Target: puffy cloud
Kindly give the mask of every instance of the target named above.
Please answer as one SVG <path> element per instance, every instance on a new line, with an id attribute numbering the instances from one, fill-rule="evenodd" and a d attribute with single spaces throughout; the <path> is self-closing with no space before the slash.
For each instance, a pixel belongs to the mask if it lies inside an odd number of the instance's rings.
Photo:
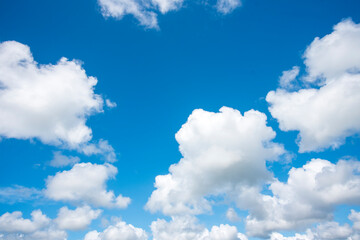
<path id="1" fill-rule="evenodd" d="M 328 161 L 319 159 L 313 159 L 301 168 L 292 168 L 289 172 L 289 176 L 286 183 L 275 181 L 269 187 L 273 195 L 263 195 L 256 191 L 249 191 L 245 194 L 239 197 L 238 203 L 240 207 L 249 209 L 250 214 L 246 219 L 246 228 L 249 235 L 256 236 L 265 237 L 273 231 L 286 230 L 302 229 L 314 223 L 330 219 L 335 206 L 342 204 L 360 204 L 360 162 L 356 161 L 347 161 L 341 160 L 334 164 Z"/>
<path id="2" fill-rule="evenodd" d="M 184 0 L 97 0 L 101 8 L 103 16 L 108 17 L 113 17 L 119 19 L 123 18 L 126 15 L 131 15 L 138 20 L 140 24 L 146 28 L 159 29 L 157 17 L 158 13 L 165 14 L 170 11 L 178 10 L 182 7 Z M 216 7 L 217 11 L 224 14 L 228 14 L 241 5 L 241 0 L 217 0 Z"/>
<path id="3" fill-rule="evenodd" d="M 23 202 L 25 201 L 38 199 L 42 197 L 42 191 L 35 188 L 29 188 L 22 186 L 16 185 L 12 187 L 10 187 L 0 188 L 0 202 L 8 203 Z"/>
<path id="4" fill-rule="evenodd" d="M 304 88 L 294 92 L 283 89 L 279 89 L 269 92 L 266 99 L 270 105 L 269 110 L 273 117 L 277 119 L 281 130 L 286 131 L 295 130 L 299 131 L 298 139 L 300 152 L 316 151 L 324 149 L 329 147 L 336 148 L 343 144 L 346 138 L 352 135 L 360 132 L 360 108 L 358 107 L 360 103 L 360 75 L 359 71 L 360 63 L 360 24 L 355 24 L 350 20 L 346 20 L 341 22 L 334 27 L 334 32 L 320 39 L 316 38 L 307 49 L 304 56 L 308 74 L 303 80 L 316 83 L 315 79 L 320 85 L 313 88 Z"/>
<path id="5" fill-rule="evenodd" d="M 6 138 L 27 139 L 39 139 L 42 143 L 83 151 L 82 149 L 87 146 L 92 138 L 92 130 L 86 125 L 86 121 L 89 116 L 103 111 L 103 100 L 101 96 L 94 93 L 94 88 L 97 83 L 97 79 L 86 75 L 85 71 L 82 67 L 80 62 L 76 61 L 70 61 L 65 58 L 61 58 L 59 62 L 55 64 L 40 65 L 34 60 L 29 47 L 18 42 L 14 41 L 0 42 L 0 135 Z M 99 148 L 96 144 L 92 144 L 94 148 Z"/>
<path id="6" fill-rule="evenodd" d="M 234 209 L 235 208 L 229 208 L 226 213 L 226 218 L 230 221 L 234 222 L 242 220 L 240 218 Z"/>
<path id="7" fill-rule="evenodd" d="M 53 158 L 50 162 L 49 165 L 55 167 L 59 167 L 72 166 L 80 161 L 80 158 L 78 157 L 67 156 L 63 155 L 60 151 L 55 151 L 54 154 Z"/>
<path id="8" fill-rule="evenodd" d="M 91 129 L 85 125 L 86 119 L 89 115 L 102 111 L 103 101 L 99 95 L 95 94 L 93 89 L 97 82 L 96 78 L 87 76 L 79 62 L 73 61 L 69 61 L 64 57 L 56 65 L 38 65 L 34 60 L 31 54 L 29 47 L 20 43 L 13 41 L 0 43 L 0 80 L 2 87 L 0 90 L 0 134 L 5 137 L 10 138 L 26 139 L 37 138 L 43 142 L 49 144 L 60 145 L 64 144 L 73 148 L 78 146 L 79 144 L 88 142 L 91 138 Z"/>
<path id="9" fill-rule="evenodd" d="M 217 0 L 216 7 L 217 11 L 224 14 L 227 14 L 231 12 L 237 8 L 241 6 L 241 1 L 239 0 Z"/>
<path id="10" fill-rule="evenodd" d="M 80 230 L 84 229 L 89 225 L 91 224 L 91 221 L 99 217 L 99 216 L 102 212 L 102 210 L 94 210 L 92 209 L 88 206 L 82 206 L 84 207 L 79 207 L 74 210 L 70 210 L 66 207 L 62 207 L 59 211 L 57 218 L 53 221 L 57 224 L 59 229 L 70 230 Z"/>
<path id="11" fill-rule="evenodd" d="M 102 232 L 92 231 L 86 234 L 84 240 L 147 240 L 148 238 L 147 234 L 143 229 L 134 227 L 133 225 L 125 223 L 126 222 L 120 221 L 113 225 L 112 225 L 108 227 Z"/>
<path id="12" fill-rule="evenodd" d="M 45 216 L 40 210 L 36 210 L 31 213 L 32 220 L 22 218 L 22 213 L 18 211 L 11 213 L 6 213 L 1 216 L 0 217 L 0 232 L 15 233 L 13 232 L 28 233 L 33 232 L 50 224 L 50 219 Z"/>
<path id="13" fill-rule="evenodd" d="M 114 178 L 117 173 L 117 168 L 109 164 L 100 165 L 88 163 L 80 163 L 73 166 L 72 170 L 59 172 L 54 176 L 47 177 L 45 194 L 49 199 L 58 200 L 91 204 L 95 206 L 126 208 L 130 202 L 130 198 L 121 196 L 115 197 L 114 191 L 107 191 L 105 182 L 109 179 Z"/>
<path id="14" fill-rule="evenodd" d="M 55 240 L 66 240 L 67 236 L 66 232 L 59 230 L 55 228 L 51 225 L 51 220 L 39 210 L 34 210 L 31 214 L 31 219 L 25 219 L 22 217 L 22 213 L 17 211 L 12 213 L 6 213 L 0 216 L 0 239 L 7 240 L 23 239 L 26 240 L 46 240 L 50 239 Z"/>
<path id="15" fill-rule="evenodd" d="M 236 227 L 227 225 L 213 226 L 211 232 L 203 226 L 198 224 L 196 218 L 191 216 L 184 216 L 180 217 L 173 217 L 169 223 L 163 219 L 159 219 L 151 223 L 151 228 L 153 235 L 153 240 L 194 240 L 192 239 L 201 240 L 247 240 L 246 236 L 242 234 L 238 233 Z"/>
<path id="16" fill-rule="evenodd" d="M 166 175 L 160 175 L 156 177 L 155 184 L 156 189 L 152 194 L 145 207 L 153 212 L 160 211 L 167 215 L 186 214 L 197 214 L 211 210 L 210 202 L 204 197 L 209 196 L 218 196 L 232 191 L 238 186 L 251 186 L 260 184 L 272 178 L 266 167 L 266 160 L 274 160 L 284 152 L 282 146 L 272 142 L 276 132 L 266 125 L 266 118 L 265 114 L 252 110 L 245 112 L 243 116 L 239 111 L 224 106 L 219 113 L 208 112 L 200 109 L 194 110 L 186 122 L 181 128 L 176 135 L 180 151 L 183 156 L 179 163 L 172 165 L 169 169 L 170 173 Z"/>
<path id="17" fill-rule="evenodd" d="M 333 79 L 341 76 L 346 72 L 360 72 L 360 47 L 359 43 L 360 39 L 360 24 L 355 24 L 352 20 L 348 19 L 342 21 L 334 26 L 334 30 L 331 34 L 327 35 L 322 38 L 315 38 L 314 40 L 306 50 L 304 56 L 309 76 L 306 80 L 313 81 L 317 78 L 322 77 L 329 81 Z"/>

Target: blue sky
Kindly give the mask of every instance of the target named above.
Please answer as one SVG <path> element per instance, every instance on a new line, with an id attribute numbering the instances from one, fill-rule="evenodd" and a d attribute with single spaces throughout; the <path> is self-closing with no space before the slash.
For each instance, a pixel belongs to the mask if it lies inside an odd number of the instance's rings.
<path id="1" fill-rule="evenodd" d="M 111 0 L 47 1 L 1 0 L 0 8 L 0 239 L 138 240 L 197 239 L 215 240 L 256 239 L 288 240 L 328 239 L 332 235 L 339 239 L 360 239 L 359 119 L 360 89 L 360 2 L 353 0 L 306 1 L 210 0 L 189 1 L 175 0 Z"/>

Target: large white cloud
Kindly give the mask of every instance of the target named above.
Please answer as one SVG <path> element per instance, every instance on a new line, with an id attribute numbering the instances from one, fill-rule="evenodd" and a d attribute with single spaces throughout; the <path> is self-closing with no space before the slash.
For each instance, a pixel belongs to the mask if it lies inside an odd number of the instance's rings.
<path id="1" fill-rule="evenodd" d="M 221 224 L 220 226 L 213 226 L 210 231 L 206 228 L 198 223 L 196 218 L 191 216 L 183 216 L 179 217 L 173 217 L 169 223 L 163 219 L 159 219 L 151 223 L 151 228 L 154 240 L 219 240 L 247 240 L 246 236 L 238 232 L 236 227 L 225 224 Z"/>
<path id="2" fill-rule="evenodd" d="M 58 229 L 53 226 L 50 219 L 39 210 L 34 210 L 31 214 L 31 219 L 25 219 L 22 217 L 22 213 L 17 211 L 12 213 L 6 213 L 0 216 L 0 239 L 7 240 L 23 239 L 24 240 L 50 240 L 48 239 L 57 240 L 66 240 L 67 236 L 66 232 Z"/>
<path id="3" fill-rule="evenodd" d="M 284 131 L 298 130 L 299 152 L 316 151 L 329 147 L 336 148 L 343 144 L 346 138 L 360 132 L 360 107 L 360 94 L 360 24 L 356 24 L 349 20 L 344 20 L 335 26 L 332 33 L 322 38 L 316 38 L 307 49 L 304 55 L 308 74 L 301 79 L 306 83 L 311 82 L 318 85 L 311 88 L 304 88 L 297 91 L 290 91 L 285 88 L 269 92 L 266 99 L 270 105 L 269 109 L 271 113 L 279 122 L 280 129 Z"/>
<path id="4" fill-rule="evenodd" d="M 55 64 L 40 65 L 34 60 L 29 47 L 18 42 L 14 41 L 0 42 L 0 136 L 7 138 L 26 139 L 38 139 L 44 143 L 82 151 L 83 147 L 87 146 L 92 138 L 92 130 L 86 125 L 86 121 L 89 116 L 103 111 L 103 100 L 101 96 L 94 93 L 94 88 L 97 83 L 97 79 L 86 75 L 85 71 L 82 67 L 80 62 L 76 61 L 70 61 L 65 58 L 61 58 L 59 62 Z M 107 152 L 100 148 L 97 153 L 111 154 L 111 150 Z M 95 149 L 97 145 L 93 144 Z"/>
<path id="5" fill-rule="evenodd" d="M 47 177 L 45 194 L 48 198 L 59 201 L 67 201 L 77 203 L 83 203 L 111 208 L 115 207 L 120 208 L 126 208 L 130 202 L 130 198 L 120 195 L 116 197 L 113 191 L 106 191 L 106 181 L 112 178 L 114 178 L 117 173 L 117 168 L 112 165 L 108 164 L 101 165 L 88 163 L 80 163 L 73 166 L 72 170 L 59 172 L 54 176 Z"/>
<path id="6" fill-rule="evenodd" d="M 238 205 L 242 208 L 248 209 L 250 214 L 245 221 L 248 234 L 254 236 L 267 237 L 272 231 L 286 230 L 303 229 L 314 223 L 332 219 L 332 213 L 337 205 L 346 204 L 351 204 L 360 205 L 360 162 L 348 160 L 341 160 L 334 164 L 326 160 L 318 159 L 313 159 L 301 168 L 292 168 L 289 172 L 289 177 L 286 183 L 276 181 L 271 184 L 269 188 L 273 195 L 267 195 L 261 194 L 257 191 L 249 191 L 244 194 L 239 196 Z"/>
<path id="7" fill-rule="evenodd" d="M 89 226 L 93 220 L 99 217 L 99 216 L 102 212 L 102 210 L 94 210 L 92 209 L 88 206 L 83 206 L 75 209 L 76 210 L 71 210 L 66 207 L 62 207 L 59 211 L 57 218 L 54 221 L 57 225 L 59 229 L 70 230 L 82 230 Z"/>
<path id="8" fill-rule="evenodd" d="M 165 14 L 170 11 L 179 10 L 183 6 L 184 0 L 97 0 L 101 8 L 103 16 L 108 17 L 113 17 L 119 19 L 123 18 L 126 15 L 131 15 L 139 21 L 140 25 L 141 25 L 147 28 L 159 29 L 157 17 L 158 13 Z M 241 0 L 217 0 L 216 7 L 217 11 L 224 14 L 227 14 L 233 11 L 241 5 Z"/>
<path id="9" fill-rule="evenodd" d="M 84 240 L 147 240 L 148 238 L 147 234 L 143 229 L 134 227 L 133 225 L 125 223 L 124 221 L 119 221 L 113 225 L 111 225 L 104 230 L 103 232 L 99 232 L 95 230 L 87 233 L 85 236 Z"/>
<path id="10" fill-rule="evenodd" d="M 160 175 L 156 177 L 155 184 L 156 189 L 152 194 L 145 207 L 153 212 L 160 211 L 167 215 L 196 214 L 211 210 L 210 202 L 204 197 L 221 195 L 231 192 L 239 186 L 247 186 L 260 185 L 265 181 L 270 180 L 271 176 L 266 167 L 266 160 L 274 160 L 284 152 L 282 146 L 272 142 L 276 132 L 266 125 L 266 118 L 265 114 L 252 110 L 245 112 L 243 116 L 239 111 L 224 106 L 219 113 L 208 112 L 200 109 L 194 110 L 186 122 L 176 134 L 176 139 L 183 157 L 180 161 L 169 168 L 170 173 L 166 175 Z"/>

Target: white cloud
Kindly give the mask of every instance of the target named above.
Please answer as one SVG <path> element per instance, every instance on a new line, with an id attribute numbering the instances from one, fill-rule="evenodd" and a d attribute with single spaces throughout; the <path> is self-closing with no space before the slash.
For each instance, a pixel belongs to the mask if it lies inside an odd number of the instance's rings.
<path id="1" fill-rule="evenodd" d="M 97 0 L 101 8 L 103 16 L 108 17 L 113 17 L 118 19 L 122 19 L 125 15 L 131 15 L 138 20 L 139 24 L 146 28 L 159 29 L 157 15 L 158 17 L 158 13 L 165 14 L 171 11 L 175 11 L 181 9 L 185 0 Z M 235 9 L 241 6 L 241 0 L 217 0 L 216 7 L 217 11 L 223 14 L 227 14 L 231 12 Z"/>
<path id="2" fill-rule="evenodd" d="M 0 43 L 0 135 L 6 138 L 27 139 L 37 139 L 44 143 L 71 149 L 76 149 L 82 152 L 92 138 L 92 130 L 86 125 L 86 121 L 89 116 L 103 111 L 103 100 L 101 96 L 94 93 L 94 88 L 97 83 L 97 79 L 86 75 L 85 71 L 82 67 L 80 62 L 76 61 L 70 61 L 65 58 L 61 58 L 59 62 L 55 64 L 40 65 L 34 60 L 29 47 L 18 42 L 12 41 Z M 90 144 L 95 148 L 100 148 L 95 144 Z"/>
<path id="3" fill-rule="evenodd" d="M 343 144 L 346 138 L 360 132 L 360 123 L 358 120 L 360 117 L 360 94 L 360 75 L 359 71 L 360 61 L 360 24 L 354 24 L 351 20 L 346 20 L 334 26 L 334 32 L 320 39 L 316 38 L 306 51 L 305 55 L 305 62 L 309 76 L 302 78 L 306 81 L 313 81 L 320 79 L 319 86 L 312 88 L 306 88 L 293 92 L 283 89 L 279 89 L 269 92 L 266 99 L 270 105 L 269 110 L 273 117 L 277 119 L 281 130 L 286 131 L 296 130 L 299 131 L 298 139 L 299 143 L 299 152 L 318 151 L 329 147 L 336 148 Z"/>
<path id="4" fill-rule="evenodd" d="M 158 27 L 157 14 L 152 11 L 147 9 L 146 6 L 143 6 L 142 3 L 136 0 L 98 0 L 99 5 L 101 6 L 103 15 L 107 17 L 112 17 L 120 19 L 129 14 L 134 16 L 140 23 L 142 25 L 148 28 L 153 28 L 157 29 Z"/>
<path id="5" fill-rule="evenodd" d="M 226 213 L 226 217 L 229 221 L 236 222 L 241 220 L 240 218 L 234 209 L 235 208 L 229 208 Z"/>
<path id="6" fill-rule="evenodd" d="M 160 12 L 163 14 L 164 14 L 172 10 L 177 10 L 182 7 L 183 1 L 185 0 L 151 0 L 153 4 L 154 5 L 158 7 Z"/>
<path id="7" fill-rule="evenodd" d="M 126 223 L 122 221 L 118 221 L 115 225 L 112 225 L 108 227 L 102 232 L 92 231 L 86 234 L 84 240 L 147 240 L 148 238 L 147 234 L 146 233 L 143 229 L 134 227 L 133 225 L 129 224 Z"/>
<path id="8" fill-rule="evenodd" d="M 116 102 L 112 102 L 110 99 L 106 99 L 106 101 L 105 102 L 107 107 L 112 108 L 116 107 L 117 106 Z"/>
<path id="9" fill-rule="evenodd" d="M 67 156 L 63 155 L 60 151 L 55 151 L 54 154 L 53 159 L 49 162 L 50 166 L 55 167 L 59 167 L 72 166 L 80 161 L 80 159 L 79 157 Z"/>
<path id="10" fill-rule="evenodd" d="M 36 210 L 31 213 L 31 220 L 22 218 L 22 213 L 18 211 L 11 213 L 6 213 L 1 216 L 0 217 L 0 232 L 12 233 L 16 232 L 25 233 L 29 233 L 33 232 L 50 224 L 50 219 L 45 216 L 40 210 Z"/>
<path id="11" fill-rule="evenodd" d="M 69 61 L 64 57 L 56 65 L 38 65 L 34 60 L 31 54 L 29 47 L 20 43 L 13 41 L 0 43 L 0 80 L 2 87 L 0 91 L 0 134 L 5 137 L 9 138 L 28 139 L 35 138 L 39 139 L 44 143 L 56 145 L 65 145 L 72 148 L 77 148 L 80 144 L 88 142 L 91 138 L 91 129 L 85 125 L 86 118 L 92 114 L 102 111 L 103 101 L 101 97 L 94 93 L 94 87 L 97 82 L 96 78 L 87 76 L 79 62 L 73 61 Z"/>
<path id="12" fill-rule="evenodd" d="M 251 186 L 261 184 L 265 181 L 271 179 L 271 175 L 266 168 L 266 160 L 274 160 L 284 152 L 282 146 L 272 142 L 276 132 L 266 125 L 266 118 L 265 114 L 252 110 L 245 112 L 243 116 L 239 111 L 230 108 L 222 107 L 219 113 L 208 112 L 200 109 L 194 110 L 186 122 L 181 128 L 176 135 L 180 150 L 183 156 L 179 163 L 170 166 L 169 174 L 156 176 L 155 183 L 156 190 L 152 194 L 145 207 L 153 212 L 160 211 L 167 215 L 188 214 L 195 214 L 210 211 L 211 205 L 206 196 L 225 194 L 232 191 L 238 186 Z"/>
<path id="13" fill-rule="evenodd" d="M 306 80 L 313 81 L 320 77 L 322 77 L 330 81 L 335 78 L 341 77 L 346 72 L 360 72 L 360 24 L 355 24 L 352 20 L 348 19 L 342 21 L 334 26 L 334 30 L 331 34 L 327 35 L 322 38 L 315 38 L 314 40 L 306 50 L 304 56 L 309 76 Z"/>
<path id="14" fill-rule="evenodd" d="M 59 201 L 79 202 L 89 204 L 96 206 L 101 206 L 110 208 L 114 207 L 121 208 L 126 208 L 130 202 L 130 198 L 121 196 L 115 197 L 114 191 L 106 191 L 106 181 L 112 178 L 114 178 L 117 173 L 117 168 L 109 164 L 100 165 L 88 163 L 80 163 L 73 166 L 72 170 L 59 172 L 54 176 L 48 177 L 46 184 L 45 194 L 48 198 Z"/>
<path id="15" fill-rule="evenodd" d="M 29 188 L 22 186 L 16 185 L 12 187 L 10 187 L 0 188 L 0 202 L 9 203 L 21 202 L 38 199 L 42 197 L 42 191 L 34 188 Z"/>
<path id="16" fill-rule="evenodd" d="M 12 213 L 6 213 L 0 216 L 0 239 L 5 240 L 13 240 L 17 239 L 30 240 L 66 240 L 67 236 L 66 232 L 57 229 L 52 226 L 50 219 L 39 210 L 34 210 L 31 214 L 31 219 L 25 219 L 22 217 L 22 213 L 17 211 Z"/>
<path id="17" fill-rule="evenodd" d="M 249 216 L 245 219 L 248 235 L 265 237 L 273 231 L 286 230 L 302 229 L 314 223 L 331 219 L 335 206 L 342 204 L 351 204 L 360 205 L 360 162 L 356 161 L 347 161 L 341 160 L 334 164 L 328 161 L 319 159 L 313 159 L 301 168 L 292 168 L 289 172 L 289 177 L 286 183 L 276 181 L 271 184 L 269 188 L 272 192 L 272 195 L 265 195 L 261 194 L 257 191 L 249 191 L 239 197 L 238 202 L 239 207 L 249 209 Z"/>
<path id="18" fill-rule="evenodd" d="M 293 83 L 296 78 L 299 74 L 300 68 L 298 66 L 294 66 L 291 70 L 285 71 L 283 71 L 281 78 L 280 76 L 279 85 L 283 88 L 289 88 L 293 87 Z"/>
<path id="19" fill-rule="evenodd" d="M 59 211 L 57 218 L 53 221 L 57 224 L 59 229 L 70 230 L 82 230 L 89 226 L 91 223 L 91 221 L 99 217 L 99 216 L 102 212 L 102 210 L 94 210 L 89 207 L 89 206 L 82 206 L 84 207 L 79 207 L 74 210 L 71 210 L 66 207 L 62 207 Z"/>
<path id="20" fill-rule="evenodd" d="M 237 227 L 222 224 L 219 226 L 212 226 L 211 232 L 203 226 L 198 223 L 196 218 L 191 216 L 184 216 L 180 217 L 173 217 L 169 223 L 163 219 L 159 219 L 151 223 L 151 228 L 153 235 L 153 240 L 219 240 L 247 240 L 246 236 L 237 232 Z"/>
<path id="21" fill-rule="evenodd" d="M 105 161 L 113 163 L 113 162 L 117 161 L 116 156 L 116 154 L 113 148 L 108 142 L 109 141 L 101 139 L 96 143 L 89 143 L 85 145 L 82 146 L 82 152 L 86 155 L 92 155 L 94 154 L 101 155 L 103 156 Z"/>
<path id="22" fill-rule="evenodd" d="M 236 9 L 237 8 L 241 6 L 241 1 L 239 0 L 217 0 L 216 7 L 217 11 L 221 13 L 226 14 L 230 13 Z"/>

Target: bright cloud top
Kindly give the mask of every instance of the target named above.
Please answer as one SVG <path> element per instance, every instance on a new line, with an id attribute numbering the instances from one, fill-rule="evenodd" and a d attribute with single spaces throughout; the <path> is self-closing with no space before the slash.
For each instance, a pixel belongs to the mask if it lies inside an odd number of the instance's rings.
<path id="1" fill-rule="evenodd" d="M 83 203 L 110 208 L 126 208 L 130 202 L 130 198 L 120 195 L 116 197 L 113 191 L 106 191 L 106 181 L 112 178 L 114 178 L 117 173 L 117 168 L 110 164 L 100 165 L 88 163 L 80 163 L 73 166 L 72 170 L 59 172 L 54 176 L 47 177 L 45 194 L 48 198 L 59 201 L 66 201 L 76 203 Z"/>
<path id="2" fill-rule="evenodd" d="M 266 118 L 265 114 L 252 110 L 245 112 L 243 116 L 239 111 L 224 106 L 219 113 L 208 112 L 200 109 L 193 111 L 188 120 L 181 128 L 176 135 L 180 150 L 183 156 L 179 163 L 172 165 L 169 170 L 170 174 L 157 176 L 155 182 L 156 189 L 152 194 L 147 203 L 146 208 L 153 212 L 160 211 L 167 215 L 197 214 L 211 210 L 210 202 L 204 197 L 214 195 L 219 195 L 233 191 L 240 186 L 256 186 L 272 178 L 266 167 L 266 160 L 274 160 L 284 151 L 281 145 L 271 142 L 276 133 L 266 125 Z"/>
<path id="3" fill-rule="evenodd" d="M 28 139 L 36 138 L 44 143 L 74 149 L 80 149 L 92 139 L 92 130 L 86 125 L 86 121 L 89 116 L 103 111 L 103 100 L 100 95 L 94 94 L 94 88 L 97 83 L 97 78 L 87 76 L 79 61 L 70 61 L 64 58 L 54 65 L 53 64 L 41 65 L 34 61 L 29 47 L 20 43 L 13 41 L 0 43 L 0 135 L 7 138 Z M 93 148 L 98 148 L 95 144 Z"/>
<path id="4" fill-rule="evenodd" d="M 184 0 L 98 0 L 99 6 L 100 4 L 102 10 L 102 14 L 106 17 L 112 17 L 120 19 L 126 15 L 131 15 L 137 19 L 141 25 L 147 28 L 152 28 L 157 29 L 159 28 L 158 24 L 157 13 L 165 14 L 170 11 L 178 10 L 183 6 Z M 217 11 L 223 14 L 227 14 L 231 12 L 241 5 L 241 0 L 217 0 L 216 7 Z"/>
<path id="5" fill-rule="evenodd" d="M 302 79 L 306 84 L 312 83 L 317 85 L 312 88 L 304 88 L 294 92 L 287 89 L 287 85 L 297 76 L 298 72 L 295 68 L 284 76 L 280 87 L 284 87 L 268 93 L 266 100 L 270 105 L 269 109 L 271 113 L 279 122 L 280 129 L 284 131 L 296 130 L 300 132 L 298 136 L 299 152 L 318 151 L 329 147 L 336 148 L 343 144 L 346 138 L 360 132 L 360 93 L 360 24 L 356 24 L 349 20 L 344 20 L 335 26 L 332 33 L 322 38 L 316 38 L 307 49 L 304 56 L 308 74 Z"/>

